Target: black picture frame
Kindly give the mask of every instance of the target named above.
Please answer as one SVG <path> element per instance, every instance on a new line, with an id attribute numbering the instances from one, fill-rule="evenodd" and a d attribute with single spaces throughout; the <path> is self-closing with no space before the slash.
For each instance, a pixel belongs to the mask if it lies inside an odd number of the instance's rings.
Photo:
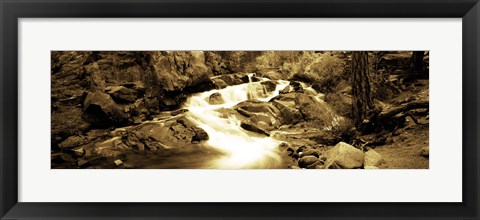
<path id="1" fill-rule="evenodd" d="M 479 219 L 479 121 L 479 77 L 480 5 L 478 0 L 299 0 L 220 0 L 123 0 L 115 1 L 103 0 L 99 1 L 91 0 L 0 0 L 1 27 L 0 122 L 0 159 L 1 165 L 0 182 L 0 218 L 5 219 L 99 219 L 107 218 L 116 219 L 189 219 L 193 218 L 206 219 L 395 219 L 412 219 L 416 218 L 435 219 Z M 402 18 L 462 18 L 463 58 L 462 88 L 463 114 L 463 203 L 457 203 L 26 203 L 18 202 L 18 76 L 18 18 L 70 18 L 169 17 L 212 17 L 216 18 L 235 17 L 324 17 L 337 18 L 341 17 Z"/>

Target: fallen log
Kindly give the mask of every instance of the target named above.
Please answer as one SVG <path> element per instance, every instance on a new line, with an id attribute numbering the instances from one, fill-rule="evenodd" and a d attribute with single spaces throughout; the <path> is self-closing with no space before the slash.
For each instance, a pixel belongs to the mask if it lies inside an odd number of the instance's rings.
<path id="1" fill-rule="evenodd" d="M 415 102 L 411 102 L 405 105 L 402 105 L 398 107 L 394 107 L 393 109 L 389 109 L 388 111 L 382 111 L 378 116 L 380 120 L 384 120 L 392 117 L 400 113 L 406 112 L 414 109 L 429 108 L 429 102 L 427 101 L 413 101 Z"/>

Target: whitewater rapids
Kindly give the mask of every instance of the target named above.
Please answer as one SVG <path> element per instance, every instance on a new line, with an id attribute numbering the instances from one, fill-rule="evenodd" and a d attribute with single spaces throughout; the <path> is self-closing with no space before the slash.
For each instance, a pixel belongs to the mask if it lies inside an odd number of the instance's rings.
<path id="1" fill-rule="evenodd" d="M 187 99 L 184 107 L 189 110 L 188 117 L 199 127 L 205 130 L 209 136 L 209 140 L 205 142 L 206 145 L 224 153 L 224 156 L 213 161 L 207 165 L 208 168 L 231 169 L 260 168 L 278 168 L 281 164 L 281 159 L 276 150 L 278 146 L 281 142 L 273 138 L 259 135 L 255 133 L 245 130 L 240 127 L 240 120 L 233 115 L 231 115 L 226 118 L 217 110 L 224 108 L 231 108 L 241 102 L 248 100 L 252 93 L 253 88 L 260 85 L 260 82 L 252 82 L 243 84 L 231 86 L 222 89 L 218 89 L 196 94 Z M 265 96 L 256 98 L 258 100 L 266 102 L 278 95 L 280 91 L 286 87 L 289 83 L 288 81 L 279 80 L 276 89 Z M 214 105 L 209 104 L 208 100 L 212 93 L 220 93 L 224 101 L 224 104 Z M 263 79 L 264 81 L 269 79 Z"/>

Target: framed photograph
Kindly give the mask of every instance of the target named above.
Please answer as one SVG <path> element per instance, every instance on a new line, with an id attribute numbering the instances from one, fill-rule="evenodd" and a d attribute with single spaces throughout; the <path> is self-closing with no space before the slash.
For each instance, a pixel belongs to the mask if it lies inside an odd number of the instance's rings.
<path id="1" fill-rule="evenodd" d="M 15 1 L 1 0 L 0 146 L 1 174 L 0 219 L 100 219 L 105 218 L 146 219 L 368 219 L 478 219 L 479 195 L 479 141 L 479 49 L 480 5 L 477 0 L 353 1 L 343 0 L 203 1 L 126 0 L 117 1 L 61 0 Z"/>

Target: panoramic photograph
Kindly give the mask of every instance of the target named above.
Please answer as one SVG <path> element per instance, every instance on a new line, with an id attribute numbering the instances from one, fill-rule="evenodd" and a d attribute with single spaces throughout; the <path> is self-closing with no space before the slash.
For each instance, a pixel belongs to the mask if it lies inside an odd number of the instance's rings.
<path id="1" fill-rule="evenodd" d="M 429 169 L 429 51 L 51 51 L 51 169 Z"/>

